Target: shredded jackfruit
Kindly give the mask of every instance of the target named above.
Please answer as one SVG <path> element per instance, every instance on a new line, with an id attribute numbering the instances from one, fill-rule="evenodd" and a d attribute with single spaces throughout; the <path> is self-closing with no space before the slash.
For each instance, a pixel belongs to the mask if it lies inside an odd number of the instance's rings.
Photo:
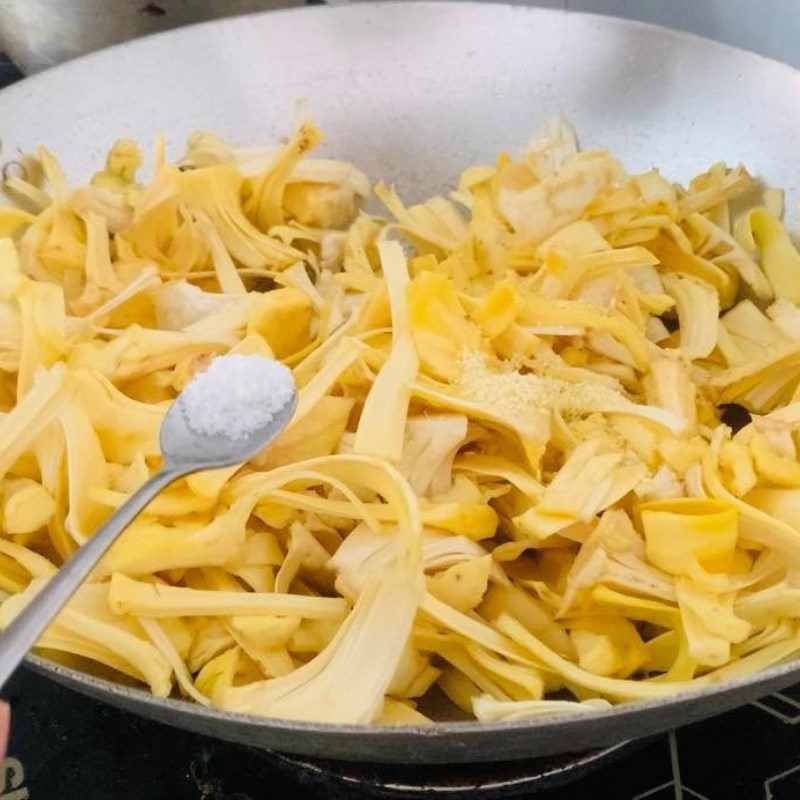
<path id="1" fill-rule="evenodd" d="M 605 150 L 581 152 L 571 127 L 553 119 L 521 154 L 466 169 L 454 194 L 407 206 L 392 187 L 377 184 L 385 219 L 361 208 L 371 186 L 361 171 L 343 162 L 306 157 L 323 135 L 306 119 L 283 146 L 242 150 L 208 133 L 194 134 L 181 161 L 167 164 L 161 145 L 152 177 L 143 177 L 140 147 L 121 139 L 88 186 L 72 187 L 49 151 L 26 157 L 31 181 L 9 178 L 5 188 L 14 205 L 0 208 L 0 584 L 0 626 L 6 626 L 63 563 L 160 464 L 158 432 L 166 409 L 186 383 L 221 353 L 264 353 L 292 368 L 300 397 L 295 417 L 277 441 L 245 465 L 193 476 L 169 488 L 129 527 L 38 643 L 142 683 L 159 697 L 175 692 L 230 711 L 336 723 L 431 724 L 417 707 L 436 686 L 464 712 L 486 722 L 557 713 L 594 714 L 613 703 L 658 697 L 750 674 L 800 653 L 800 254 L 782 223 L 779 193 L 759 186 L 743 168 L 716 164 L 684 188 L 655 171 L 632 176 Z M 749 411 L 749 424 L 733 432 L 722 419 L 731 402 Z M 760 195 L 761 205 L 745 210 L 731 199 Z"/>

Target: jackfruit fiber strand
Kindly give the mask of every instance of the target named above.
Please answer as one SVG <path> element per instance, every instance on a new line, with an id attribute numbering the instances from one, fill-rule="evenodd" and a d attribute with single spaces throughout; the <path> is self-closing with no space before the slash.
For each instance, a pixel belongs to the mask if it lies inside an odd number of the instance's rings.
<path id="1" fill-rule="evenodd" d="M 73 186 L 49 150 L 25 156 L 27 179 L 9 178 L 0 220 L 0 627 L 7 626 L 63 563 L 160 464 L 158 433 L 166 409 L 190 379 L 223 353 L 264 354 L 291 367 L 301 396 L 294 418 L 277 441 L 246 464 L 193 476 L 165 491 L 123 535 L 41 638 L 39 647 L 149 688 L 157 696 L 176 694 L 230 711 L 329 723 L 423 725 L 426 694 L 438 689 L 465 713 L 485 722 L 601 712 L 611 704 L 657 698 L 741 677 L 799 655 L 800 640 L 800 254 L 782 220 L 780 194 L 738 167 L 717 163 L 682 187 L 655 170 L 632 175 L 606 150 L 582 151 L 570 125 L 554 117 L 521 152 L 464 169 L 455 192 L 408 205 L 390 185 L 375 185 L 383 216 L 365 211 L 371 181 L 352 164 L 315 156 L 324 134 L 305 118 L 281 145 L 242 148 L 204 131 L 190 136 L 185 156 L 171 164 L 159 139 L 151 176 L 138 143 L 120 139 L 87 185 Z M 725 404 L 736 404 L 746 424 L 735 432 L 722 422 Z"/>

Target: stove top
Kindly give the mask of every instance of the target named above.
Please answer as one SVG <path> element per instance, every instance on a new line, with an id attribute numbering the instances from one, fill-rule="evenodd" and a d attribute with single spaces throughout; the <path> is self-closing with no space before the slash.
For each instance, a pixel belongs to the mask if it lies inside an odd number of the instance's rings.
<path id="1" fill-rule="evenodd" d="M 441 797 L 480 800 L 499 797 L 534 797 L 538 800 L 645 800 L 798 800 L 800 792 L 800 686 L 716 718 L 648 741 L 628 744 L 603 759 L 581 756 L 499 765 L 472 765 L 452 767 L 381 767 L 318 762 L 220 742 L 138 718 L 75 693 L 23 668 L 11 680 L 4 695 L 13 708 L 9 752 L 0 771 L 0 800 L 50 800 L 264 800 L 278 798 L 309 798 L 313 800 L 372 797 Z"/>

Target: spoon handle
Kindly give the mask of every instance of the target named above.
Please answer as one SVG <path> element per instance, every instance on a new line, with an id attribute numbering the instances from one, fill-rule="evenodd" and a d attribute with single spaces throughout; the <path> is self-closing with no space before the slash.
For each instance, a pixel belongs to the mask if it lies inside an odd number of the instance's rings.
<path id="1" fill-rule="evenodd" d="M 184 474 L 183 470 L 167 468 L 160 471 L 147 480 L 97 531 L 60 569 L 17 616 L 0 636 L 0 689 L 4 685 L 26 654 L 36 643 L 43 632 L 116 539 L 149 503 L 154 498 L 165 488 Z"/>

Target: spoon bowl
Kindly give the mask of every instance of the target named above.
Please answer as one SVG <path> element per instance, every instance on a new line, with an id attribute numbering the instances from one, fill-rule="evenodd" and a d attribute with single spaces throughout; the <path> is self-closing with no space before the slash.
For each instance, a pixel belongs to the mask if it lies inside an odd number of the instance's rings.
<path id="1" fill-rule="evenodd" d="M 266 425 L 256 428 L 245 437 L 234 438 L 223 435 L 210 435 L 198 432 L 189 425 L 185 408 L 180 395 L 165 415 L 160 432 L 160 447 L 165 469 L 183 470 L 189 468 L 192 472 L 227 467 L 246 462 L 276 438 L 288 425 L 297 407 L 297 393 L 295 390 L 289 403 L 283 406 Z"/>

